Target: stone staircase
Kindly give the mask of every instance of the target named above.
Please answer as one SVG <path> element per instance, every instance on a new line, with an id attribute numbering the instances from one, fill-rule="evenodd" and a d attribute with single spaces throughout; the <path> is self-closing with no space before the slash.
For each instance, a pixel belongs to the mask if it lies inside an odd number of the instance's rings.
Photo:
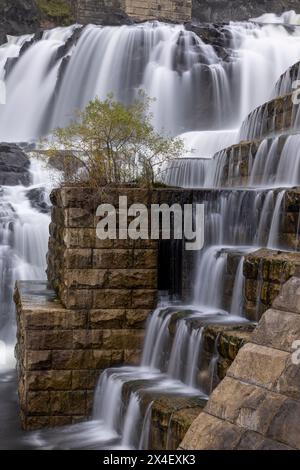
<path id="1" fill-rule="evenodd" d="M 286 190 L 280 216 L 280 243 L 287 251 L 261 249 L 246 256 L 244 262 L 245 290 L 245 310 L 249 318 L 260 320 L 248 343 L 241 348 L 222 382 L 216 387 L 204 409 L 192 424 L 179 447 L 183 450 L 283 450 L 300 449 L 300 286 L 298 234 L 299 230 L 299 206 L 293 204 L 298 197 L 299 187 Z M 230 147 L 219 153 L 214 158 L 222 158 L 221 187 L 240 187 L 248 184 L 251 170 L 263 138 L 267 139 L 264 144 L 269 148 L 278 136 L 277 152 L 279 156 L 290 134 L 299 134 L 299 106 L 293 101 L 292 84 L 299 76 L 300 63 L 296 63 L 281 76 L 276 86 L 276 92 L 285 94 L 266 103 L 252 112 L 245 121 L 241 131 L 241 143 Z M 273 190 L 280 191 L 280 187 Z"/>
<path id="2" fill-rule="evenodd" d="M 300 278 L 294 277 L 285 283 L 280 294 L 273 303 L 272 307 L 263 316 L 253 334 L 250 342 L 242 347 L 224 379 L 212 394 L 206 407 L 193 423 L 180 445 L 180 449 L 189 450 L 202 449 L 217 450 L 243 450 L 247 449 L 258 450 L 281 450 L 300 449 L 300 372 L 299 355 L 295 354 L 295 346 L 300 339 Z"/>

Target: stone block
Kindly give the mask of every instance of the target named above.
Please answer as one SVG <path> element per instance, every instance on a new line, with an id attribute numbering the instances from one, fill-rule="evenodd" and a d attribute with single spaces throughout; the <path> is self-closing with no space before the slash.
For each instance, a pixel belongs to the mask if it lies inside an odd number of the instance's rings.
<path id="1" fill-rule="evenodd" d="M 275 387 L 277 392 L 286 396 L 299 400 L 300 398 L 300 368 L 299 364 L 293 363 L 292 356 L 291 356 L 288 361 L 285 369 L 279 378 L 277 382 Z"/>
<path id="2" fill-rule="evenodd" d="M 181 443 L 179 448 L 185 450 L 233 450 L 238 444 L 242 436 L 245 431 L 241 428 L 203 412 L 200 414 L 192 424 Z"/>
<path id="3" fill-rule="evenodd" d="M 131 317 L 129 313 L 129 320 L 127 320 L 127 310 L 123 309 L 99 309 L 97 310 L 91 310 L 89 313 L 89 327 L 93 329 L 101 328 L 106 329 L 113 329 L 122 328 L 124 324 L 126 318 L 128 324 L 130 325 Z M 134 310 L 132 316 L 134 319 L 134 314 L 139 311 Z"/>
<path id="4" fill-rule="evenodd" d="M 72 386 L 70 387 L 74 390 L 92 390 L 94 391 L 98 380 L 100 376 L 100 371 L 96 370 L 74 370 L 71 372 L 72 376 Z"/>
<path id="5" fill-rule="evenodd" d="M 134 258 L 133 261 L 133 267 L 137 269 L 157 269 L 158 263 L 158 255 L 157 250 L 150 249 L 146 250 L 135 249 L 133 253 Z"/>
<path id="6" fill-rule="evenodd" d="M 106 350 L 93 350 L 92 353 L 92 365 L 93 369 L 103 370 L 109 367 L 119 366 L 123 364 L 124 360 L 124 351 L 122 350 L 116 350 L 112 351 Z"/>
<path id="7" fill-rule="evenodd" d="M 109 281 L 108 280 L 109 274 L 107 270 L 101 269 L 70 269 L 65 272 L 63 280 L 65 286 L 67 290 L 86 289 L 100 289 L 107 285 Z"/>
<path id="8" fill-rule="evenodd" d="M 224 420 L 232 423 L 243 428 L 258 432 L 264 435 L 267 433 L 271 422 L 286 398 L 275 393 L 271 394 L 265 389 L 260 387 L 242 382 L 228 377 L 226 377 L 213 392 L 206 408 L 206 412 Z"/>
<path id="9" fill-rule="evenodd" d="M 59 391 L 57 392 L 50 392 L 50 405 L 52 414 L 56 414 L 69 415 L 86 415 L 86 392 L 82 391 Z"/>
<path id="10" fill-rule="evenodd" d="M 111 288 L 126 289 L 137 289 L 141 288 L 150 289 L 157 289 L 157 270 L 143 269 L 137 270 L 131 269 L 125 270 L 119 269 L 117 270 L 111 270 L 108 275 L 107 287 Z"/>
<path id="11" fill-rule="evenodd" d="M 270 439 L 265 437 L 258 433 L 251 431 L 246 431 L 242 436 L 240 441 L 237 446 L 235 450 L 272 450 L 274 451 L 293 450 L 292 448 L 283 444 Z"/>
<path id="12" fill-rule="evenodd" d="M 93 293 L 93 309 L 113 309 L 126 308 L 131 306 L 131 291 L 124 289 L 102 289 L 100 290 L 95 290 Z"/>
<path id="13" fill-rule="evenodd" d="M 73 346 L 73 334 L 72 330 L 53 330 L 49 331 L 43 330 L 32 330 L 26 331 L 25 336 L 26 348 L 30 350 L 41 350 L 64 349 L 71 349 Z"/>
<path id="14" fill-rule="evenodd" d="M 288 445 L 297 449 L 300 449 L 300 422 L 299 418 L 300 414 L 300 405 L 299 401 L 288 399 L 282 404 L 280 409 L 274 418 L 269 429 L 268 435 L 270 438 Z"/>
<path id="15" fill-rule="evenodd" d="M 103 330 L 103 348 L 111 351 L 118 350 L 139 350 L 142 348 L 142 344 L 144 337 L 144 332 L 142 331 L 127 330 Z"/>
<path id="16" fill-rule="evenodd" d="M 289 356 L 288 352 L 285 352 L 250 343 L 248 343 L 240 350 L 236 358 L 228 372 L 228 376 L 269 389 L 273 389 L 275 386 L 277 381 L 284 370 Z"/>
<path id="17" fill-rule="evenodd" d="M 127 309 L 125 312 L 126 323 L 126 327 L 129 328 L 145 328 L 145 325 L 149 315 L 150 315 L 151 311 L 151 310 L 144 309 L 146 310 L 138 309 Z"/>
<path id="18" fill-rule="evenodd" d="M 62 390 L 66 390 L 71 389 L 72 381 L 72 371 L 58 371 L 48 370 L 46 371 L 42 371 L 26 372 L 26 383 L 29 391 L 39 391 Z"/>
<path id="19" fill-rule="evenodd" d="M 36 414 L 49 415 L 50 413 L 51 408 L 50 397 L 50 392 L 46 391 L 45 392 L 40 391 L 36 392 L 27 392 L 26 409 L 30 414 Z M 23 403 L 21 403 L 22 408 L 23 407 Z"/>
<path id="20" fill-rule="evenodd" d="M 150 290 L 136 289 L 132 291 L 131 306 L 132 308 L 137 309 L 154 309 L 157 303 L 157 290 Z"/>
<path id="21" fill-rule="evenodd" d="M 80 248 L 76 249 L 68 249 L 64 251 L 64 255 L 63 264 L 65 269 L 87 269 L 92 268 L 92 249 L 83 249 Z"/>
<path id="22" fill-rule="evenodd" d="M 276 309 L 300 314 L 300 278 L 294 277 L 284 284 L 278 297 L 274 300 L 273 307 Z"/>
<path id="23" fill-rule="evenodd" d="M 133 267 L 133 250 L 125 249 L 112 249 L 114 250 L 108 249 L 93 249 L 93 268 L 100 269 L 128 269 Z"/>
<path id="24" fill-rule="evenodd" d="M 300 339 L 300 315 L 288 312 L 284 313 L 278 310 L 270 309 L 263 316 L 252 336 L 250 340 L 254 343 L 288 352 L 293 352 L 293 345 L 294 341 Z"/>
<path id="25" fill-rule="evenodd" d="M 100 330 L 94 329 L 90 330 L 86 329 L 87 330 L 75 330 L 73 333 L 73 349 L 100 349 L 105 346 L 105 336 L 104 334 L 106 330 Z"/>
<path id="26" fill-rule="evenodd" d="M 52 351 L 43 350 L 39 351 L 33 351 L 27 350 L 29 351 L 25 351 L 24 363 L 24 367 L 28 370 L 44 370 L 51 369 L 52 363 Z"/>
<path id="27" fill-rule="evenodd" d="M 52 369 L 64 370 L 89 369 L 93 368 L 93 352 L 90 350 L 56 350 L 52 352 Z"/>

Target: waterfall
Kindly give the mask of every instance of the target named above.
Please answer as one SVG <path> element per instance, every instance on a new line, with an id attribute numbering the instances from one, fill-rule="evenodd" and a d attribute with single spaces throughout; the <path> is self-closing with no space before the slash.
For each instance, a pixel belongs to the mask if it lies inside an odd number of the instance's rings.
<path id="1" fill-rule="evenodd" d="M 243 273 L 244 256 L 243 255 L 240 259 L 237 270 L 234 283 L 233 289 L 233 293 L 230 310 L 231 315 L 235 315 L 242 316 L 243 314 L 243 305 L 244 297 L 243 299 L 244 289 L 244 283 L 245 279 Z"/>
<path id="2" fill-rule="evenodd" d="M 298 14 L 293 10 L 282 13 L 281 15 L 276 15 L 272 13 L 266 13 L 260 16 L 261 17 L 253 18 L 252 22 L 253 21 L 255 21 L 259 23 L 276 24 L 296 25 L 300 25 L 300 15 Z"/>
<path id="3" fill-rule="evenodd" d="M 121 27 L 104 27 L 88 25 L 79 31 L 78 25 L 46 31 L 41 37 L 8 38 L 8 42 L 0 48 L 0 79 L 5 81 L 7 104 L 0 107 L 0 139 L 12 142 L 36 140 L 56 127 L 68 124 L 76 108 L 82 108 L 94 97 L 104 98 L 111 92 L 124 103 L 131 103 L 140 88 L 156 100 L 152 102 L 153 124 L 157 130 L 183 137 L 186 149 L 183 159 L 174 161 L 165 170 L 164 180 L 170 184 L 195 188 L 207 188 L 194 195 L 206 206 L 205 247 L 195 258 L 195 278 L 191 280 L 194 290 L 190 305 L 169 302 L 159 305 L 148 319 L 140 366 L 106 369 L 100 376 L 95 393 L 93 415 L 90 422 L 58 430 L 35 433 L 28 437 L 33 446 L 48 448 L 144 448 L 148 445 L 153 408 L 157 394 L 178 395 L 206 401 L 215 383 L 215 374 L 218 361 L 218 337 L 212 355 L 207 359 L 204 349 L 205 328 L 211 324 L 246 324 L 243 306 L 243 265 L 245 256 L 260 247 L 275 247 L 281 249 L 279 236 L 285 189 L 300 182 L 299 135 L 288 135 L 283 145 L 280 136 L 262 140 L 255 155 L 251 150 L 246 157 L 241 151 L 236 158 L 229 146 L 262 135 L 266 108 L 262 105 L 268 99 L 280 76 L 300 58 L 300 35 L 298 29 L 266 23 L 292 23 L 299 20 L 290 13 L 276 21 L 274 16 L 261 18 L 249 23 L 232 23 L 219 27 L 225 42 L 207 45 L 194 31 L 189 31 L 182 25 L 172 25 L 155 22 Z M 44 279 L 49 216 L 33 207 L 28 198 L 28 191 L 46 186 L 46 193 L 50 190 L 49 174 L 39 170 L 39 164 L 31 160 L 32 180 L 30 186 L 2 186 L 0 193 L 0 338 L 13 345 L 14 335 L 12 292 L 15 279 Z M 234 187 L 245 158 L 250 174 L 238 187 Z M 236 259 L 234 272 L 229 272 L 229 260 Z M 0 366 L 7 353 L 0 348 Z M 258 287 L 257 315 L 262 281 Z M 283 80 L 279 91 L 287 86 Z M 228 172 L 224 182 L 225 167 Z"/>
<path id="4" fill-rule="evenodd" d="M 7 105 L 0 112 L 0 139 L 8 141 L 27 141 L 38 137 L 51 129 L 68 123 L 76 109 L 84 107 L 88 101 L 96 96 L 103 98 L 112 91 L 117 99 L 128 102 L 134 98 L 138 88 L 144 89 L 149 96 L 157 99 L 152 105 L 155 127 L 174 135 L 189 131 L 237 129 L 248 113 L 268 99 L 270 92 L 281 74 L 298 59 L 300 54 L 299 35 L 297 30 L 291 32 L 278 25 L 256 25 L 252 23 L 233 23 L 223 27 L 224 33 L 231 37 L 226 61 L 217 55 L 213 46 L 205 44 L 194 32 L 185 30 L 184 26 L 163 24 L 155 22 L 132 26 L 110 27 L 86 26 L 72 46 L 65 51 L 61 48 L 73 35 L 77 25 L 66 28 L 58 28 L 44 33 L 42 39 L 34 41 L 20 56 L 5 80 L 7 92 Z M 12 40 L 0 48 L 2 56 L 17 56 L 19 46 L 12 46 Z"/>
<path id="5" fill-rule="evenodd" d="M 43 171 L 38 163 L 32 163 L 32 184 L 28 187 L 20 186 L 2 186 L 0 192 L 0 340 L 4 341 L 8 348 L 15 343 L 15 309 L 12 297 L 16 280 L 38 280 L 45 279 L 46 259 L 48 240 L 48 226 L 51 219 L 47 213 L 40 212 L 32 205 L 28 196 L 30 191 L 38 189 L 49 192 L 48 171 Z M 44 174 L 44 185 L 36 182 L 35 173 Z"/>

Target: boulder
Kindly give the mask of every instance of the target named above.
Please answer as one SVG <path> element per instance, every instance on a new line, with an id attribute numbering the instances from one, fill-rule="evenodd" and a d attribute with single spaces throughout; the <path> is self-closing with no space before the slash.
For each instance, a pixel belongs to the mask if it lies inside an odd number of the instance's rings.
<path id="1" fill-rule="evenodd" d="M 30 165 L 30 161 L 27 155 L 23 152 L 19 146 L 15 144 L 5 143 L 0 143 L 0 185 L 5 185 L 10 186 L 21 185 L 28 186 L 31 180 L 31 176 L 29 170 Z"/>
<path id="2" fill-rule="evenodd" d="M 26 196 L 29 200 L 31 204 L 31 206 L 40 212 L 45 214 L 50 213 L 51 207 L 49 203 L 47 201 L 45 190 L 46 189 L 42 187 L 40 188 L 33 188 L 29 190 L 26 192 Z"/>
<path id="3" fill-rule="evenodd" d="M 36 1 L 32 0 L 0 0 L 0 44 L 5 43 L 7 34 L 10 35 L 20 35 L 34 32 L 38 29 L 39 23 L 39 13 Z"/>

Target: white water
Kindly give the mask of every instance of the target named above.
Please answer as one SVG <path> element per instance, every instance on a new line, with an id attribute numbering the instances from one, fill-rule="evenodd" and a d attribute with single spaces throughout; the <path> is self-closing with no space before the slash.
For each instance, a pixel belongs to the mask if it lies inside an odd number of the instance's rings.
<path id="1" fill-rule="evenodd" d="M 17 280 L 38 280 L 45 279 L 46 259 L 48 240 L 48 227 L 50 219 L 48 214 L 41 213 L 32 207 L 26 193 L 35 188 L 43 187 L 49 191 L 49 172 L 42 169 L 36 161 L 32 166 L 32 183 L 29 187 L 17 186 L 2 186 L 0 197 L 0 209 L 1 213 L 0 230 L 0 338 L 6 345 L 6 358 L 0 361 L 0 369 L 11 365 L 13 361 L 12 356 L 15 339 L 15 323 L 14 304 L 12 298 L 14 286 Z M 44 185 L 40 180 L 43 173 Z M 39 176 L 36 182 L 35 174 Z"/>
<path id="2" fill-rule="evenodd" d="M 20 58 L 6 80 L 7 94 L 7 105 L 0 110 L 0 139 L 5 140 L 30 140 L 52 128 L 69 122 L 76 108 L 81 108 L 96 95 L 103 99 L 111 91 L 117 98 L 127 102 L 135 96 L 138 88 L 142 88 L 156 100 L 153 104 L 154 123 L 156 128 L 174 134 L 195 130 L 221 130 L 236 129 L 251 110 L 268 99 L 270 92 L 281 74 L 291 65 L 299 59 L 300 52 L 299 31 L 289 32 L 281 26 L 266 25 L 261 27 L 250 23 L 233 23 L 223 28 L 232 36 L 231 48 L 235 51 L 228 62 L 223 62 L 216 54 L 212 46 L 204 44 L 194 33 L 186 31 L 182 25 L 175 26 L 156 23 L 144 25 L 100 28 L 92 25 L 85 27 L 78 42 L 67 54 L 71 56 L 61 82 L 57 83 L 62 58 L 56 59 L 57 51 L 72 34 L 75 27 L 60 28 L 44 34 L 42 40 L 35 42 Z M 2 54 L 9 55 L 11 45 L 2 46 Z M 207 95 L 208 85 L 211 91 Z"/>
<path id="3" fill-rule="evenodd" d="M 253 21 L 255 21 L 259 23 L 280 24 L 293 25 L 300 25 L 300 15 L 298 14 L 293 10 L 285 12 L 283 14 L 279 15 L 275 15 L 272 13 L 268 13 L 264 14 L 259 17 L 255 18 L 253 18 Z"/>
<path id="4" fill-rule="evenodd" d="M 222 160 L 211 156 L 238 140 L 237 130 L 248 113 L 268 99 L 279 76 L 300 57 L 300 36 L 298 30 L 290 32 L 280 25 L 259 26 L 249 23 L 233 23 L 223 29 L 231 35 L 232 55 L 229 62 L 223 62 L 212 47 L 205 44 L 193 33 L 185 31 L 183 26 L 156 24 L 103 28 L 89 25 L 84 29 L 78 42 L 67 53 L 70 57 L 64 75 L 58 82 L 63 57 L 56 58 L 58 50 L 72 34 L 74 28 L 61 28 L 47 33 L 21 56 L 7 78 L 7 104 L 0 109 L 0 139 L 13 141 L 34 139 L 55 127 L 69 122 L 76 107 L 82 107 L 96 95 L 103 99 L 111 90 L 119 100 L 129 103 L 140 87 L 157 100 L 152 105 L 153 121 L 157 129 L 173 134 L 183 134 L 189 157 L 203 165 L 198 177 L 193 169 L 185 178 L 189 187 L 218 186 L 217 176 L 222 173 Z M 153 398 L 152 392 L 206 398 L 212 389 L 218 357 L 217 340 L 214 353 L 207 363 L 203 358 L 203 336 L 206 325 L 212 323 L 243 323 L 243 256 L 261 246 L 278 246 L 278 234 L 284 192 L 276 189 L 285 177 L 287 185 L 298 184 L 298 156 L 294 161 L 294 169 L 290 171 L 290 158 L 296 144 L 291 138 L 276 167 L 274 153 L 268 154 L 265 164 L 257 160 L 252 167 L 251 182 L 256 186 L 258 177 L 261 184 L 274 189 L 217 190 L 206 193 L 206 245 L 198 260 L 192 305 L 160 306 L 149 319 L 140 367 L 126 367 L 105 370 L 100 378 L 95 396 L 93 421 L 59 431 L 33 434 L 30 438 L 36 447 L 70 448 L 75 447 L 125 448 L 147 446 Z M 20 276 L 24 279 L 43 279 L 49 217 L 32 209 L 24 196 L 26 188 L 3 188 L 2 251 L 3 273 L 12 272 L 11 276 L 3 277 L 2 295 L 8 293 L 7 301 L 12 307 L 11 292 L 14 280 Z M 233 292 L 226 305 L 224 299 L 226 274 L 228 257 L 233 255 L 239 258 L 233 278 Z M 6 338 L 12 334 L 11 315 L 7 321 L 7 307 L 1 312 L 1 332 Z M 125 408 L 122 395 L 125 385 L 133 381 L 140 381 L 141 388 L 129 394 Z M 259 111 L 251 117 L 249 135 L 254 134 L 259 126 Z M 2 58 L 19 52 L 8 44 L 1 49 Z M 143 417 L 140 404 L 144 393 L 149 394 L 149 402 Z M 268 147 L 261 147 L 261 159 L 265 158 Z M 17 228 L 11 236 L 11 223 Z M 237 169 L 232 165 L 231 177 Z"/>

